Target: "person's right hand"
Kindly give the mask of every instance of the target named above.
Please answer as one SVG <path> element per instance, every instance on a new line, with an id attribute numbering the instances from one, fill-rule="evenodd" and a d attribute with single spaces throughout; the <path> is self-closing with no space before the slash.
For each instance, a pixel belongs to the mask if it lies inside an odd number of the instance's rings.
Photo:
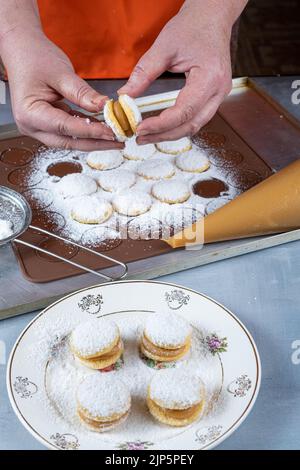
<path id="1" fill-rule="evenodd" d="M 69 149 L 77 149 L 87 151 L 117 148 L 123 148 L 122 144 L 116 142 L 112 131 L 104 124 L 88 120 L 81 117 L 73 116 L 68 113 L 69 109 L 61 100 L 65 98 L 87 111 L 92 112 L 99 112 L 108 98 L 95 91 L 83 80 L 77 76 L 68 57 L 57 47 L 39 30 L 34 29 L 28 30 L 17 30 L 9 32 L 0 40 L 0 52 L 8 74 L 14 115 L 16 123 L 21 133 L 35 138 L 48 146 Z"/>

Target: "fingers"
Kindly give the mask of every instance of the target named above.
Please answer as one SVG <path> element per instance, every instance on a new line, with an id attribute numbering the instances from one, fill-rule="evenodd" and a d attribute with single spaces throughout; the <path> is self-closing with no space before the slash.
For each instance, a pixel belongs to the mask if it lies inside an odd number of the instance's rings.
<path id="1" fill-rule="evenodd" d="M 168 61 L 165 54 L 161 51 L 159 47 L 154 44 L 149 50 L 140 60 L 135 67 L 128 80 L 126 84 L 118 90 L 118 94 L 127 94 L 133 97 L 139 96 L 148 88 L 150 84 L 164 72 L 168 69 Z"/>
<path id="2" fill-rule="evenodd" d="M 62 105 L 60 103 L 59 108 L 46 102 L 41 102 L 36 104 L 27 118 L 26 124 L 30 129 L 45 132 L 51 134 L 56 134 L 59 136 L 66 136 L 79 138 L 114 141 L 115 139 L 114 135 L 111 129 L 105 125 L 99 122 L 94 122 L 86 117 L 86 118 L 79 117 L 70 114 L 62 109 L 60 109 Z"/>
<path id="3" fill-rule="evenodd" d="M 88 111 L 93 112 L 97 112 L 101 110 L 108 98 L 107 96 L 102 95 L 96 91 L 84 80 L 79 77 L 74 73 L 69 74 L 64 76 L 60 81 L 51 84 L 55 90 L 59 92 L 62 96 L 78 106 Z"/>
<path id="4" fill-rule="evenodd" d="M 213 116 L 227 93 L 226 86 L 220 86 L 207 74 L 203 77 L 203 72 L 197 67 L 191 69 L 187 77 L 186 84 L 180 93 L 174 106 L 164 111 L 158 116 L 152 117 L 145 120 L 139 125 L 137 132 L 139 137 L 138 143 L 156 142 L 160 140 L 172 140 L 180 138 L 184 136 L 196 134 Z"/>
<path id="5" fill-rule="evenodd" d="M 32 136 L 49 147 L 62 149 L 67 150 L 79 150 L 88 152 L 97 150 L 101 150 L 122 149 L 124 146 L 124 144 L 117 142 L 113 142 L 104 140 L 74 139 L 70 137 L 58 136 L 54 134 L 38 131 L 33 134 Z"/>
<path id="6" fill-rule="evenodd" d="M 200 69 L 194 67 L 190 72 L 187 78 L 185 87 L 180 92 L 174 106 L 163 111 L 160 115 L 149 118 L 143 121 L 138 128 L 138 135 L 140 136 L 150 134 L 161 133 L 181 126 L 193 120 L 206 104 L 211 96 L 211 92 L 209 89 L 208 77 L 201 76 Z"/>
<path id="7" fill-rule="evenodd" d="M 173 140 L 177 140 L 183 137 L 189 136 L 190 137 L 194 136 L 197 132 L 209 122 L 215 114 L 218 108 L 219 104 L 219 99 L 212 99 L 203 109 L 201 115 L 201 121 L 199 117 L 197 124 L 189 122 L 182 125 L 174 129 L 166 131 L 156 134 L 150 134 L 146 136 L 141 136 L 137 138 L 137 143 L 140 145 L 144 145 L 150 143 L 156 143 L 164 141 Z"/>

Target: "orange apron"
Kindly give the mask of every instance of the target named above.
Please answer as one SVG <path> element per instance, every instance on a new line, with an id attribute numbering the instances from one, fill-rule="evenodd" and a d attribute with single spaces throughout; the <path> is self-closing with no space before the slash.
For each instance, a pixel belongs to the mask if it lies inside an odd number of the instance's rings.
<path id="1" fill-rule="evenodd" d="M 177 13 L 185 0 L 38 0 L 41 18 L 44 30 L 47 36 L 65 52 L 71 60 L 77 73 L 84 78 L 125 78 L 129 76 L 133 68 L 139 59 L 150 47 L 165 24 Z"/>

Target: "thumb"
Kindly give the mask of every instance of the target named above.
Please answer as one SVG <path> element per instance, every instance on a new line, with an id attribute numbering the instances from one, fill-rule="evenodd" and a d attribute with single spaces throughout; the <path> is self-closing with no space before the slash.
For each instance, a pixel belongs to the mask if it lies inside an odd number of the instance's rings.
<path id="1" fill-rule="evenodd" d="M 86 81 L 82 79 L 74 73 L 69 75 L 65 75 L 63 80 L 55 88 L 62 96 L 70 101 L 74 104 L 90 112 L 97 112 L 101 110 L 104 104 L 108 99 L 108 97 L 100 94 L 89 85 Z"/>
<path id="2" fill-rule="evenodd" d="M 153 46 L 150 50 L 144 54 L 135 67 L 130 76 L 126 84 L 118 90 L 118 94 L 127 94 L 134 98 L 141 95 L 150 85 L 150 84 L 164 72 L 168 69 L 168 62 L 161 50 L 157 46 Z"/>

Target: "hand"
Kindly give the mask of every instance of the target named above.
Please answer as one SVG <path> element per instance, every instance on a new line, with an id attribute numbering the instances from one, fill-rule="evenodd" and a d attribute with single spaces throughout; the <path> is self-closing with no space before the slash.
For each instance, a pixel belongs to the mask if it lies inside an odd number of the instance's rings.
<path id="1" fill-rule="evenodd" d="M 202 4 L 208 2 L 198 1 L 187 2 L 177 15 L 167 23 L 150 49 L 140 60 L 133 71 L 126 85 L 120 89 L 118 93 L 125 93 L 133 97 L 141 95 L 150 84 L 166 70 L 177 73 L 186 73 L 186 83 L 179 95 L 174 106 L 164 111 L 158 116 L 148 118 L 143 121 L 138 128 L 138 144 L 154 143 L 165 140 L 175 140 L 185 136 L 191 136 L 195 134 L 213 117 L 224 98 L 230 92 L 232 83 L 230 45 L 232 23 L 224 13 L 225 6 L 218 6 L 219 12 L 213 12 Z"/>
<path id="2" fill-rule="evenodd" d="M 1 52 L 8 74 L 11 93 L 13 110 L 17 126 L 22 134 L 28 135 L 39 140 L 48 146 L 69 149 L 77 149 L 87 151 L 117 148 L 122 148 L 122 144 L 115 142 L 113 133 L 106 125 L 69 114 L 70 108 L 60 100 L 65 98 L 87 111 L 94 112 L 99 112 L 107 98 L 96 92 L 83 80 L 75 74 L 72 64 L 64 53 L 45 37 L 41 30 L 33 29 L 29 31 L 22 30 L 13 31 L 3 38 L 1 44 Z"/>

